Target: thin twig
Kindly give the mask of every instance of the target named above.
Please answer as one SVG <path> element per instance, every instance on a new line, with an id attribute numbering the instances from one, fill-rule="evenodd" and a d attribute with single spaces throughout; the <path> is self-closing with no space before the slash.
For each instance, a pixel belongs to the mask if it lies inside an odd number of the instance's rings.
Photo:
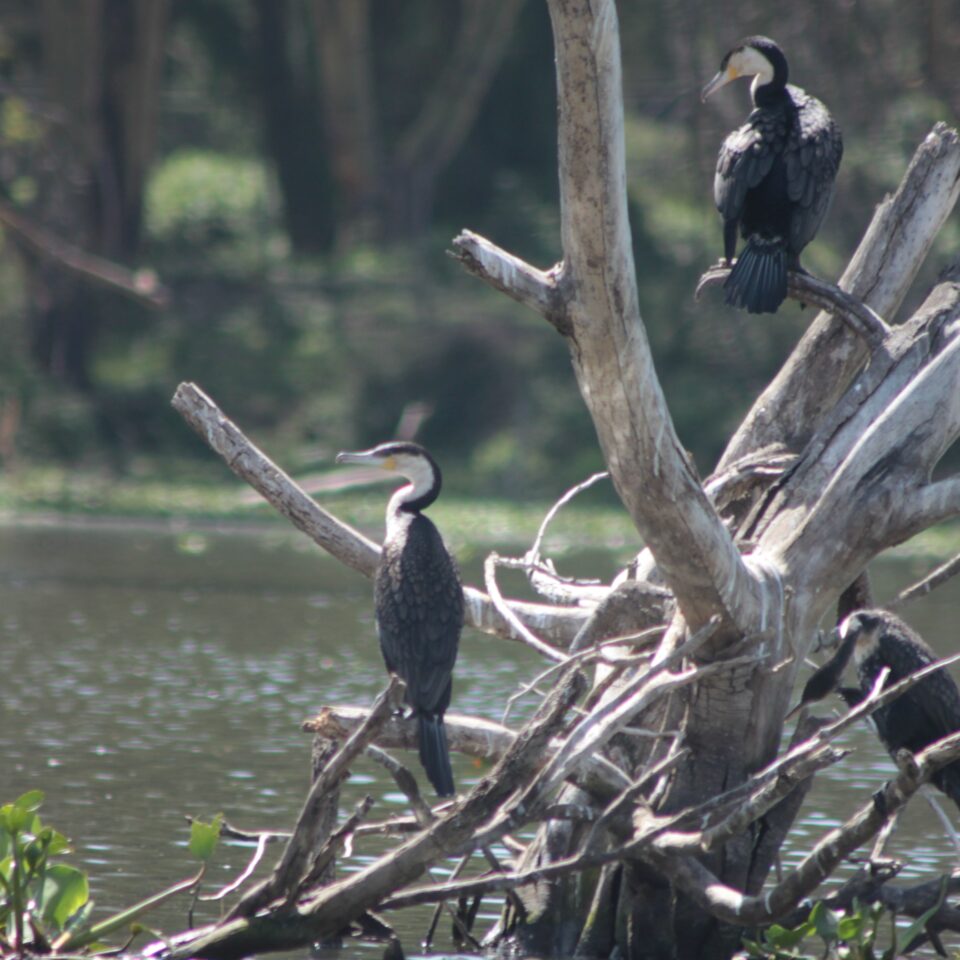
<path id="1" fill-rule="evenodd" d="M 288 894 L 286 903 L 290 904 L 297 897 L 307 892 L 313 887 L 324 884 L 324 877 L 330 864 L 342 848 L 347 856 L 352 855 L 352 836 L 375 802 L 368 794 L 357 804 L 353 814 L 339 827 L 332 832 L 314 858 L 310 868 L 299 887 Z"/>
<path id="2" fill-rule="evenodd" d="M 679 762 L 691 755 L 688 747 L 679 747 L 670 751 L 665 757 L 653 766 L 643 771 L 639 777 L 613 801 L 606 808 L 591 829 L 583 844 L 583 851 L 588 853 L 594 850 L 602 833 L 618 818 L 627 816 L 636 800 L 652 779 L 657 778 L 672 771 Z"/>
<path id="3" fill-rule="evenodd" d="M 605 654 L 609 649 L 629 645 L 638 645 L 655 637 L 663 632 L 663 625 L 637 632 L 609 639 L 569 655 L 563 662 L 552 664 L 508 698 L 501 721 L 505 724 L 516 701 L 536 690 L 537 686 L 569 662 L 579 662 L 586 665 L 596 660 L 605 659 Z M 634 662 L 636 658 L 621 658 L 613 662 L 617 664 L 628 664 Z"/>
<path id="4" fill-rule="evenodd" d="M 568 657 L 565 653 L 540 640 L 529 630 L 509 607 L 504 600 L 496 582 L 496 567 L 502 560 L 496 552 L 492 552 L 486 559 L 484 564 L 485 582 L 489 596 L 497 610 L 519 635 L 522 640 L 542 655 L 558 663 L 564 662 Z"/>
<path id="5" fill-rule="evenodd" d="M 592 475 L 563 494 L 550 509 L 545 516 L 539 528 L 533 544 L 525 556 L 533 563 L 540 563 L 540 548 L 548 527 L 561 508 L 581 493 L 603 479 L 609 478 L 609 471 L 602 471 Z"/>
<path id="6" fill-rule="evenodd" d="M 271 838 L 269 834 L 263 833 L 258 837 L 256 849 L 247 866 L 236 879 L 213 894 L 197 896 L 199 901 L 219 901 L 235 891 L 251 876 L 264 855 L 268 844 Z"/>
<path id="7" fill-rule="evenodd" d="M 367 756 L 384 767 L 391 775 L 398 787 L 407 797 L 417 823 L 423 826 L 428 826 L 435 818 L 432 810 L 420 793 L 416 779 L 410 771 L 394 757 L 379 747 L 372 745 L 368 745 L 365 752 Z"/>
<path id="8" fill-rule="evenodd" d="M 888 609 L 894 610 L 907 603 L 925 596 L 960 572 L 960 553 L 938 567 L 924 578 L 901 591 L 887 606 Z"/>

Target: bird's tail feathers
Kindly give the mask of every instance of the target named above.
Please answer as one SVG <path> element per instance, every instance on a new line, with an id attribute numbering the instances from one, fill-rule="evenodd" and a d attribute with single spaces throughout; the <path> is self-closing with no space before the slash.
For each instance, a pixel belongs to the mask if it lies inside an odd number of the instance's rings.
<path id="1" fill-rule="evenodd" d="M 453 796 L 455 792 L 445 725 L 441 717 L 420 713 L 418 717 L 419 721 L 419 751 L 420 759 L 426 773 L 438 796 L 442 797 Z"/>
<path id="2" fill-rule="evenodd" d="M 787 291 L 787 253 L 780 238 L 767 239 L 755 236 L 750 238 L 734 264 L 724 286 L 726 304 L 743 309 L 751 313 L 775 313 L 785 298 Z"/>

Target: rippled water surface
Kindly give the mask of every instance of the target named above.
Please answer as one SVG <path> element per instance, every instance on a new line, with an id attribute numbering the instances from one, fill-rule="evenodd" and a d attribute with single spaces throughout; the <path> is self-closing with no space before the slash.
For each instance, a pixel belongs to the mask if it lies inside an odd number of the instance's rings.
<path id="1" fill-rule="evenodd" d="M 185 815 L 209 817 L 220 811 L 236 826 L 252 829 L 288 829 L 299 810 L 308 781 L 310 737 L 300 731 L 300 722 L 328 703 L 368 703 L 383 686 L 384 674 L 374 634 L 369 583 L 293 533 L 11 526 L 0 529 L 0 803 L 34 787 L 46 791 L 43 818 L 73 838 L 78 862 L 89 871 L 98 908 L 119 908 L 191 873 Z M 843 766 L 819 778 L 784 856 L 787 862 L 798 859 L 807 844 L 850 814 L 891 773 L 891 763 L 865 727 L 851 732 L 846 743 L 854 751 Z M 500 719 L 505 697 L 542 668 L 539 660 L 523 648 L 467 631 L 463 640 L 454 691 L 454 710 Z M 892 853 L 910 860 L 905 879 L 929 878 L 956 860 L 939 822 L 922 800 L 910 805 L 891 846 Z M 955 649 L 960 593 L 950 585 L 909 611 L 911 620 L 942 653 Z M 403 812 L 402 798 L 374 766 L 360 760 L 341 801 L 346 811 L 367 791 L 378 798 L 375 813 Z M 218 855 L 209 889 L 229 881 L 251 853 L 243 844 L 227 844 Z M 876 582 L 881 598 L 924 571 L 904 564 L 883 567 Z M 185 906 L 177 903 L 154 914 L 153 923 L 169 933 L 185 926 Z M 398 922 L 408 952 L 415 949 L 426 921 L 423 911 Z M 465 759 L 454 759 L 458 785 L 469 786 L 482 772 Z M 364 845 L 347 868 L 362 864 L 375 850 Z M 480 571 L 467 569 L 467 578 L 477 583 Z M 445 923 L 438 945 L 449 944 Z"/>

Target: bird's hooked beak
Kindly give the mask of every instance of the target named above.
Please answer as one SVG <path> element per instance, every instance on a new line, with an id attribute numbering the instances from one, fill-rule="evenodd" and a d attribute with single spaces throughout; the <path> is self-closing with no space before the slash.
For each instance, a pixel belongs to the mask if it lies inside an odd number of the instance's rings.
<path id="1" fill-rule="evenodd" d="M 736 79 L 741 75 L 733 65 L 729 65 L 717 73 L 703 88 L 701 94 L 701 102 L 705 102 L 708 98 L 719 89 Z"/>
<path id="2" fill-rule="evenodd" d="M 385 456 L 379 453 L 374 449 L 364 451 L 352 452 L 346 451 L 338 453 L 335 459 L 336 463 L 360 464 L 370 466 L 380 467 L 385 470 L 395 470 L 396 462 L 394 456 Z"/>
<path id="3" fill-rule="evenodd" d="M 808 705 L 808 704 L 801 700 L 784 716 L 784 724 L 790 720 L 801 711 L 801 709 Z"/>

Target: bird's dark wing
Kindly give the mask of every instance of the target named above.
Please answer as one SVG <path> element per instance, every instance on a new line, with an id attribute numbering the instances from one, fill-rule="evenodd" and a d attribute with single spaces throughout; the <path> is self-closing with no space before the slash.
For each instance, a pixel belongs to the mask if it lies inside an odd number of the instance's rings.
<path id="1" fill-rule="evenodd" d="M 743 125 L 728 135 L 720 149 L 714 180 L 714 195 L 717 208 L 725 221 L 738 220 L 742 215 L 747 192 L 758 185 L 770 171 L 785 142 L 786 128 L 783 118 L 768 111 L 754 110 Z"/>
<path id="2" fill-rule="evenodd" d="M 875 715 L 878 731 L 892 754 L 902 747 L 916 753 L 932 743 L 960 729 L 960 692 L 948 670 L 942 669 L 925 678 L 890 704 L 876 711 Z M 935 661 L 937 656 L 912 630 L 907 636 L 910 642 L 904 642 L 903 635 L 893 641 L 890 634 L 885 634 L 878 640 L 878 655 L 871 669 L 874 681 L 882 665 L 889 666 L 890 674 L 886 683 L 887 687 Z"/>
<path id="3" fill-rule="evenodd" d="M 442 713 L 449 704 L 452 676 L 463 620 L 463 596 L 458 572 L 435 526 L 424 516 L 418 515 L 412 521 L 407 535 L 401 544 L 385 544 L 375 584 L 375 598 L 380 644 L 388 669 L 398 674 L 407 684 L 406 700 L 411 706 L 429 713 Z"/>
<path id="4" fill-rule="evenodd" d="M 818 100 L 795 87 L 788 87 L 796 108 L 796 121 L 791 127 L 784 152 L 788 196 L 796 205 L 791 219 L 789 245 L 791 251 L 797 254 L 813 239 L 829 207 L 834 183 L 843 153 L 842 138 L 838 127 L 826 107 Z"/>

